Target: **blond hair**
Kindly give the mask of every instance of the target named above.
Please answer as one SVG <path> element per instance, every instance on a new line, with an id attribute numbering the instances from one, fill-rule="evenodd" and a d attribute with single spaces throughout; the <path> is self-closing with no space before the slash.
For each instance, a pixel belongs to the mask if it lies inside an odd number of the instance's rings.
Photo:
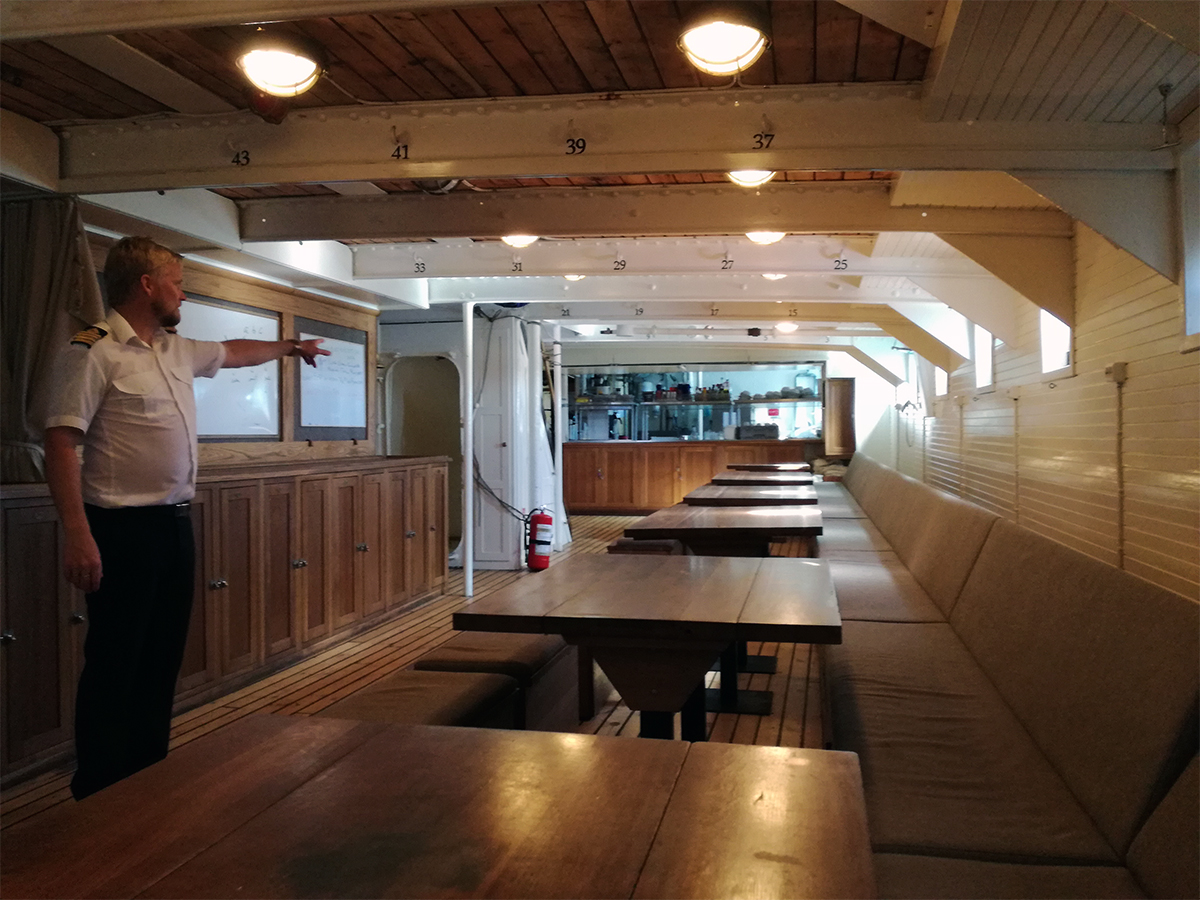
<path id="1" fill-rule="evenodd" d="M 131 298 L 143 275 L 150 274 L 159 268 L 176 260 L 183 260 L 181 255 L 144 236 L 130 236 L 120 240 L 109 250 L 104 269 L 104 280 L 109 303 L 113 306 L 118 306 Z"/>

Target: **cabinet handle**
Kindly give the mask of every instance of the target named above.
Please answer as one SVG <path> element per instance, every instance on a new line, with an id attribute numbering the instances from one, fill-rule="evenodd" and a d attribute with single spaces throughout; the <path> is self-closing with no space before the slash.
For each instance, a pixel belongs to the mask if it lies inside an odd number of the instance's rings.
<path id="1" fill-rule="evenodd" d="M 0 644 L 6 644 L 16 642 L 16 636 L 11 631 L 7 630 L 0 634 Z"/>
<path id="2" fill-rule="evenodd" d="M 416 531 L 408 531 L 404 534 L 406 538 L 412 538 L 416 536 Z"/>
<path id="3" fill-rule="evenodd" d="M 368 544 L 364 543 L 360 543 L 356 545 L 356 550 L 360 552 L 368 552 L 369 548 Z"/>
<path id="4" fill-rule="evenodd" d="M 307 567 L 307 561 L 303 559 L 292 560 L 292 567 L 295 569 L 299 569 Z"/>
<path id="5" fill-rule="evenodd" d="M 69 619 L 70 623 L 74 625 L 83 624 L 86 620 L 84 615 L 78 612 L 71 614 Z"/>
<path id="6" fill-rule="evenodd" d="M 218 589 L 222 589 L 228 586 L 228 582 L 224 579 L 209 581 L 209 588 L 214 590 Z"/>
<path id="7" fill-rule="evenodd" d="M 597 469 L 597 475 L 598 479 L 603 480 L 604 477 L 602 469 Z"/>
<path id="8" fill-rule="evenodd" d="M 430 532 L 435 532 L 438 530 L 437 529 L 436 525 L 430 525 L 429 528 Z"/>

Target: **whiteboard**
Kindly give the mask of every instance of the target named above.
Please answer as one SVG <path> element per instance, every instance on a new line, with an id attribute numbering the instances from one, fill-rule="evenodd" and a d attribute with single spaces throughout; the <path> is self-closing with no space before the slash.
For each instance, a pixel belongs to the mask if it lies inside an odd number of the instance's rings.
<path id="1" fill-rule="evenodd" d="M 322 427 L 366 429 L 366 344 L 332 338 L 325 335 L 301 332 L 300 340 L 322 339 L 321 349 L 330 351 L 331 356 L 318 356 L 316 368 L 304 364 L 300 364 L 300 426 L 305 427 Z"/>
<path id="2" fill-rule="evenodd" d="M 280 362 L 276 360 L 257 366 L 221 370 L 212 378 L 196 378 L 194 384 L 197 412 L 198 435 L 203 438 L 226 437 L 242 439 L 280 438 Z M 280 340 L 280 323 L 278 314 L 228 304 L 190 299 L 183 301 L 178 335 L 198 340 L 219 341 L 242 339 L 276 341 Z"/>

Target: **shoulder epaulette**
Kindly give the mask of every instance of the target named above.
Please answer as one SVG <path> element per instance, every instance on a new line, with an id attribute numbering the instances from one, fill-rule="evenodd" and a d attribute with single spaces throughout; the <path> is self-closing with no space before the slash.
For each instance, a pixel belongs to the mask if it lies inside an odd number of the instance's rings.
<path id="1" fill-rule="evenodd" d="M 109 333 L 104 329 L 98 326 L 93 326 L 79 332 L 73 336 L 70 342 L 73 345 L 77 345 L 89 348 L 97 341 L 106 336 Z"/>

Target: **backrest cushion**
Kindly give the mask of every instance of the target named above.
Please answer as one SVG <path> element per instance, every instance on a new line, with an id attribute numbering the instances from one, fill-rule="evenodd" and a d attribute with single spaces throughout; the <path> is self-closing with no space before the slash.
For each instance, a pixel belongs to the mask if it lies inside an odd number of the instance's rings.
<path id="1" fill-rule="evenodd" d="M 892 541 L 893 546 L 914 577 L 945 614 L 949 616 L 990 531 L 999 516 L 974 504 L 949 495 L 923 484 L 917 484 L 917 493 L 922 496 L 911 503 L 922 511 L 920 520 L 912 522 L 909 539 Z"/>
<path id="2" fill-rule="evenodd" d="M 845 474 L 842 482 L 858 502 L 864 506 L 864 500 L 876 493 L 877 479 L 883 468 L 879 463 L 864 454 L 856 452 L 853 456 Z"/>
<path id="3" fill-rule="evenodd" d="M 1176 764 L 1183 745 L 1195 747 L 1200 653 L 1200 617 L 1196 603 L 1001 519 L 994 523 L 950 617 L 951 624 L 1022 723 L 1119 855 L 1124 855 L 1167 769 Z"/>
<path id="4" fill-rule="evenodd" d="M 1127 863 L 1142 887 L 1150 897 L 1167 898 L 1196 898 L 1200 892 L 1200 782 L 1197 759 L 1193 757 L 1189 765 L 1134 839 L 1129 851 Z"/>

